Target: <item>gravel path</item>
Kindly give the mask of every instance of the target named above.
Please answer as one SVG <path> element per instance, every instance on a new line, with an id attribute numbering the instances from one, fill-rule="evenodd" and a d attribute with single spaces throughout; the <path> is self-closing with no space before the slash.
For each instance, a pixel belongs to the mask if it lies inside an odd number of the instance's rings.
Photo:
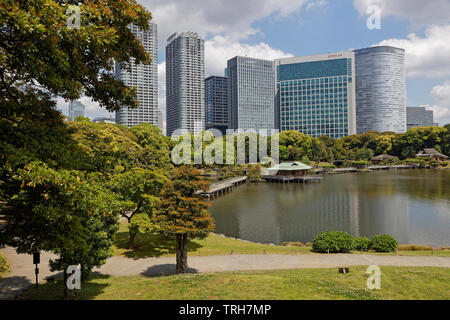
<path id="1" fill-rule="evenodd" d="M 450 268 L 450 257 L 414 256 L 393 256 L 346 254 L 332 255 L 307 254 L 305 255 L 242 255 L 208 256 L 203 257 L 193 256 L 188 257 L 190 272 L 199 273 L 234 271 L 315 268 L 323 268 L 378 265 L 384 266 L 421 267 L 441 267 Z M 175 257 L 170 257 L 135 259 L 131 259 L 123 257 L 112 257 L 101 267 L 93 270 L 102 274 L 116 276 L 131 276 L 136 275 L 157 276 L 174 274 L 175 268 Z M 7 258 L 11 266 L 11 273 L 0 281 L 0 299 L 13 299 L 23 290 L 34 283 L 35 275 L 32 263 L 32 256 L 16 254 L 12 248 L 5 248 L 0 250 Z M 40 281 L 56 274 L 49 271 L 48 260 L 53 256 L 44 252 L 41 256 L 40 272 L 39 277 Z"/>

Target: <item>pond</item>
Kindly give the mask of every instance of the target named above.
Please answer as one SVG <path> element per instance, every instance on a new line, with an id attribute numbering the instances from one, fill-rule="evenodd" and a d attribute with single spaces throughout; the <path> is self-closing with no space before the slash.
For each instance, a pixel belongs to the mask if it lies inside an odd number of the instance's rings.
<path id="1" fill-rule="evenodd" d="M 214 201 L 209 210 L 216 222 L 216 232 L 228 236 L 252 241 L 279 244 L 290 241 L 311 242 L 316 234 L 325 231 L 345 231 L 353 235 L 371 237 L 378 234 L 391 234 L 402 244 L 417 244 L 437 246 L 450 246 L 450 170 L 400 170 L 365 173 L 356 173 L 325 176 L 321 183 L 298 184 L 249 183 L 235 188 L 233 192 Z"/>

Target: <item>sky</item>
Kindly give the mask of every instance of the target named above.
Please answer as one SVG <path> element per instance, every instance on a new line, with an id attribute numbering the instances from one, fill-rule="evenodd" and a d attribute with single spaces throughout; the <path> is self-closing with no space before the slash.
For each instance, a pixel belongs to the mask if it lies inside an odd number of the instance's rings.
<path id="1" fill-rule="evenodd" d="M 176 32 L 194 31 L 205 39 L 205 49 L 206 77 L 213 75 L 223 75 L 227 60 L 237 55 L 268 59 L 335 52 L 379 45 L 389 45 L 406 49 L 407 97 L 407 106 L 424 106 L 435 112 L 435 121 L 443 125 L 450 122 L 450 0 L 238 0 L 137 0 L 152 13 L 153 19 L 158 25 L 159 48 L 158 52 L 159 106 L 165 113 L 165 47 L 169 36 Z M 106 111 L 101 109 L 86 96 L 80 99 L 86 106 L 86 116 L 92 117 L 108 115 Z M 367 20 L 371 18 L 374 11 L 367 9 L 380 8 L 381 29 L 368 28 Z M 68 102 L 58 99 L 58 106 L 66 115 L 68 112 Z"/>

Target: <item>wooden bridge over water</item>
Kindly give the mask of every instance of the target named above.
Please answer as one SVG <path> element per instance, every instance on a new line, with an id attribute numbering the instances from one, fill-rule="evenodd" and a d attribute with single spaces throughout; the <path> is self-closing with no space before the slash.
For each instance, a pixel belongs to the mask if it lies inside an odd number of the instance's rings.
<path id="1" fill-rule="evenodd" d="M 198 194 L 200 194 L 208 198 L 209 199 L 213 199 L 221 195 L 231 192 L 235 186 L 242 184 L 246 182 L 248 178 L 247 176 L 244 176 L 240 177 L 229 179 L 214 183 L 211 184 L 209 190 L 207 191 L 199 191 Z"/>

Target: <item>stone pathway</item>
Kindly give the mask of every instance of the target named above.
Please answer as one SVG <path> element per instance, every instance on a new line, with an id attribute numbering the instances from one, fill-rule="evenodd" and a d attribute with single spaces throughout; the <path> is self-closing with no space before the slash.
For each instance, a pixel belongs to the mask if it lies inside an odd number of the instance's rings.
<path id="1" fill-rule="evenodd" d="M 195 256 L 188 257 L 190 272 L 197 273 L 205 273 L 235 271 L 288 269 L 323 268 L 377 265 L 382 266 L 423 267 L 441 267 L 450 268 L 450 257 L 414 256 L 394 256 L 346 254 L 332 255 L 308 254 L 304 255 L 242 255 L 208 256 L 203 257 Z M 124 257 L 111 257 L 103 267 L 94 269 L 94 272 L 114 276 L 124 276 L 143 275 L 153 277 L 174 274 L 175 270 L 175 257 L 132 259 Z M 34 266 L 32 262 L 32 256 L 16 254 L 12 248 L 5 248 L 0 250 L 8 259 L 11 266 L 11 273 L 0 281 L 0 300 L 7 299 L 14 299 L 21 291 L 34 284 L 35 280 Z M 58 275 L 49 271 L 48 261 L 53 255 L 42 253 L 39 278 L 41 282 L 48 277 Z"/>

